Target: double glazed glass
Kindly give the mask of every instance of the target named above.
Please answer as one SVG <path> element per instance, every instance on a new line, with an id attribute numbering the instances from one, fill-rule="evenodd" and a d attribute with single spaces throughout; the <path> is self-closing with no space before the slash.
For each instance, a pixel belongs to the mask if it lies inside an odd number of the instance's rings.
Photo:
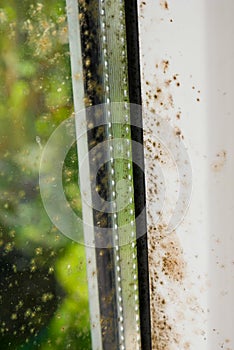
<path id="1" fill-rule="evenodd" d="M 37 347 L 43 349 L 88 349 L 139 349 L 150 341 L 147 257 L 141 116 L 140 93 L 137 20 L 136 2 L 119 1 L 68 1 L 32 3 L 26 0 L 20 4 L 16 1 L 1 4 L 0 14 L 2 58 L 1 64 L 2 80 L 1 99 L 1 143 L 2 209 L 1 220 L 1 344 L 10 349 L 29 349 Z"/>

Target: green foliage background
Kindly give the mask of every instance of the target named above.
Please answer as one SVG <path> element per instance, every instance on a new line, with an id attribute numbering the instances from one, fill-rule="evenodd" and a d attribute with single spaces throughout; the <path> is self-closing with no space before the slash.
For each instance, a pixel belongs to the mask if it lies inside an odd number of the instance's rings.
<path id="1" fill-rule="evenodd" d="M 1 51 L 0 64 L 0 189 L 0 261 L 1 265 L 0 286 L 0 349 L 91 349 L 88 304 L 88 298 L 84 247 L 78 245 L 65 238 L 49 220 L 41 202 L 38 177 L 40 157 L 43 146 L 53 131 L 62 121 L 70 116 L 73 110 L 71 85 L 68 39 L 65 4 L 64 0 L 44 0 L 39 3 L 32 0 L 0 0 L 0 47 Z M 64 186 L 67 197 L 74 211 L 81 216 L 81 206 L 78 183 L 76 146 L 69 151 L 64 167 Z"/>

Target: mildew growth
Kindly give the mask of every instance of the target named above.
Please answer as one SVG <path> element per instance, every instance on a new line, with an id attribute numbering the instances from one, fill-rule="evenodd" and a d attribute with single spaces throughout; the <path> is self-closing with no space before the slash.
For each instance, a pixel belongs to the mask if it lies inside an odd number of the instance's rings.
<path id="1" fill-rule="evenodd" d="M 168 236 L 165 231 L 167 226 L 159 225 L 156 227 L 150 226 L 149 239 L 150 288 L 151 292 L 152 324 L 152 339 L 153 349 L 159 350 L 166 349 L 177 349 L 180 343 L 181 335 L 178 333 L 175 321 L 170 315 L 168 311 L 172 302 L 176 303 L 175 287 L 182 288 L 184 279 L 186 275 L 186 264 L 183 257 L 183 252 L 178 238 L 175 232 Z"/>
<path id="2" fill-rule="evenodd" d="M 164 207 L 164 196 L 166 185 L 162 173 L 174 181 L 173 173 L 176 163 L 169 151 L 182 143 L 184 138 L 180 125 L 184 113 L 176 103 L 176 95 L 184 84 L 179 72 L 173 70 L 174 63 L 170 55 L 158 56 L 152 63 L 142 52 L 142 60 L 143 104 L 145 111 L 143 122 L 144 126 L 144 139 L 146 182 L 146 197 L 148 232 L 150 292 L 152 342 L 152 349 L 163 350 L 194 349 L 193 338 L 194 333 L 204 341 L 206 335 L 204 329 L 200 329 L 201 320 L 205 312 L 192 291 L 195 285 L 190 279 L 191 266 L 187 263 L 180 236 L 175 231 L 168 233 L 167 219 L 174 209 Z M 158 1 L 157 5 L 164 18 L 170 13 L 168 2 Z M 176 187 L 176 181 L 169 189 L 170 194 L 166 199 L 167 204 L 173 201 L 173 196 L 177 198 Z M 144 17 L 147 13 L 146 6 L 140 6 L 140 18 L 142 18 L 142 39 L 145 34 Z M 168 132 L 164 133 L 164 125 L 168 124 Z M 183 176 L 183 185 L 190 180 Z M 163 20 L 158 13 L 158 19 Z M 174 21 L 169 17 L 170 22 Z M 165 216 L 165 209 L 168 210 Z"/>
<path id="3" fill-rule="evenodd" d="M 31 4 L 29 11 L 29 16 L 24 22 L 23 29 L 27 34 L 29 43 L 34 49 L 34 56 L 41 58 L 47 58 L 51 62 L 58 61 L 59 57 L 62 54 L 56 50 L 56 46 L 68 43 L 68 30 L 66 20 L 66 16 L 63 12 L 58 16 L 56 21 L 53 19 L 48 17 L 45 12 L 44 5 L 40 3 L 36 4 Z"/>
<path id="4" fill-rule="evenodd" d="M 155 71 L 150 78 L 150 80 L 145 80 L 145 91 L 146 97 L 143 101 L 146 106 L 150 111 L 155 113 L 168 120 L 176 119 L 181 119 L 177 117 L 181 117 L 181 110 L 175 110 L 175 106 L 174 99 L 172 93 L 174 87 L 180 88 L 181 84 L 179 80 L 179 74 L 171 72 L 170 65 L 170 60 L 166 58 L 159 60 L 155 65 Z M 144 122 L 147 123 L 147 121 Z"/>

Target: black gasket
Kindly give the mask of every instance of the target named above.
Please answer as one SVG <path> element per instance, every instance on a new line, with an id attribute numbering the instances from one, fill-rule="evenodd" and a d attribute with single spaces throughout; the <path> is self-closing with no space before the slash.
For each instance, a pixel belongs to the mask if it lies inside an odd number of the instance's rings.
<path id="1" fill-rule="evenodd" d="M 146 222 L 146 211 L 145 207 L 146 203 L 145 185 L 144 166 L 144 152 L 142 146 L 142 154 L 139 154 L 139 147 L 136 154 L 133 143 L 132 153 L 133 161 L 134 196 L 135 198 L 135 213 L 136 217 L 143 211 L 144 215 L 144 219 L 141 223 L 140 227 L 136 225 L 137 241 L 138 273 L 140 312 L 141 341 L 142 345 L 142 349 L 146 350 L 151 349 L 151 333 L 150 310 L 149 274 L 148 261 L 147 227 Z M 137 0 L 125 0 L 126 30 L 127 42 L 128 64 L 129 93 L 130 103 L 140 105 L 142 104 L 141 93 L 140 59 L 139 42 L 138 17 L 137 4 Z M 138 113 L 131 113 L 131 132 L 132 140 L 143 145 L 143 132 L 142 115 Z M 135 164 L 134 159 L 140 160 L 141 168 Z"/>

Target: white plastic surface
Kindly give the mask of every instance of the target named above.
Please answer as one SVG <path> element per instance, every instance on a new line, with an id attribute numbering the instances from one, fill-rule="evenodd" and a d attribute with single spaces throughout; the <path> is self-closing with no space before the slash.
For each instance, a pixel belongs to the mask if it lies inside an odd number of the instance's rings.
<path id="1" fill-rule="evenodd" d="M 150 274 L 152 291 L 151 292 L 153 349 L 234 350 L 234 309 L 233 305 L 234 291 L 234 230 L 233 226 L 234 208 L 234 111 L 233 107 L 234 95 L 234 38 L 234 2 L 230 0 L 185 0 L 173 1 L 147 0 L 139 2 L 139 29 L 143 107 L 147 111 L 144 120 L 146 157 L 151 157 L 151 161 L 146 162 L 147 202 L 148 213 Z M 152 186 L 152 174 L 157 175 L 158 169 L 150 169 L 155 161 L 147 146 L 149 132 L 157 133 L 158 128 L 154 119 L 155 114 L 168 121 L 176 134 L 186 145 L 193 169 L 192 180 L 193 189 L 189 209 L 184 219 L 172 234 L 160 238 L 153 248 L 152 244 L 153 228 L 158 226 L 157 215 L 150 217 L 151 200 L 149 191 Z M 164 263 L 167 267 L 171 261 L 171 269 L 166 275 Z M 168 251 L 170 243 L 174 249 Z M 163 167 L 162 172 L 168 171 Z M 179 278 L 174 276 L 178 272 Z"/>

